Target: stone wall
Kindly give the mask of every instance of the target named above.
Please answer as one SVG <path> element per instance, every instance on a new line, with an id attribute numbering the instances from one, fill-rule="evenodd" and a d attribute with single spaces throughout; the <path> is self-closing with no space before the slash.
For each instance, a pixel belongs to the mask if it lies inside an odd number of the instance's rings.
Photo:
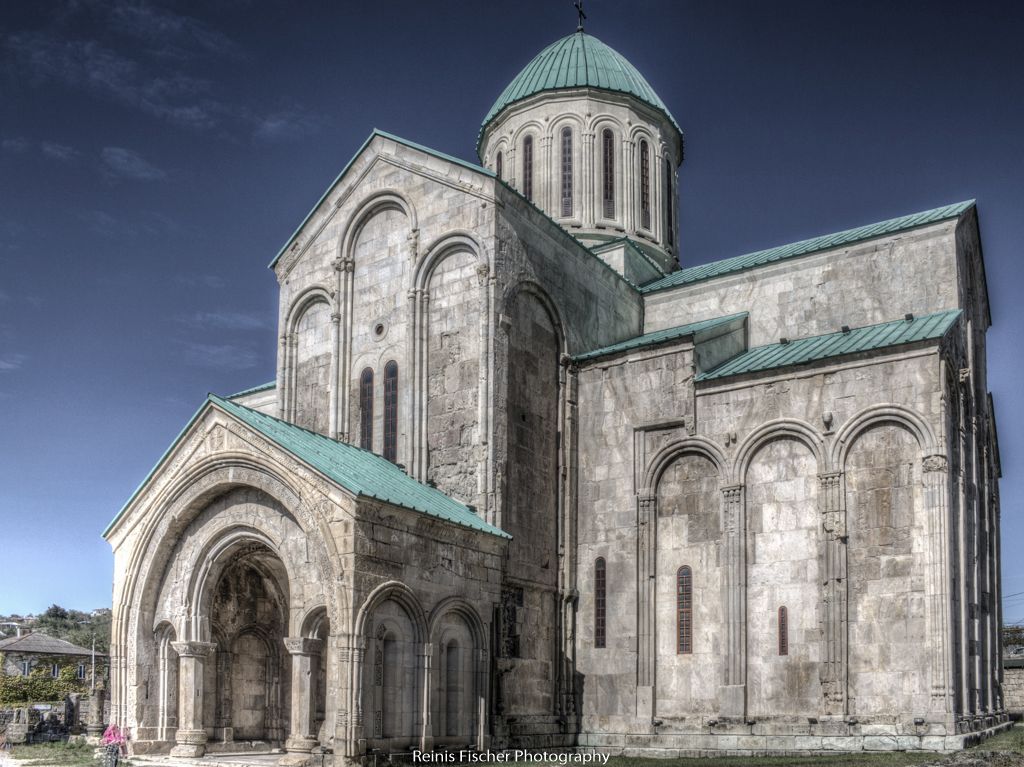
<path id="1" fill-rule="evenodd" d="M 1005 665 L 1003 669 L 1003 675 L 1002 690 L 1005 709 L 1013 718 L 1018 720 L 1024 717 L 1024 666 L 1010 665 Z"/>

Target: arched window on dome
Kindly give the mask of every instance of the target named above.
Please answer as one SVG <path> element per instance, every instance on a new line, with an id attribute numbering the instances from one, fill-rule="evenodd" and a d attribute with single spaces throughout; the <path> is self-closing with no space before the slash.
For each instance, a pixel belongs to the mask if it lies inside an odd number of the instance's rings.
<path id="1" fill-rule="evenodd" d="M 692 571 L 690 567 L 683 565 L 677 572 L 677 654 L 693 654 L 693 626 Z"/>
<path id="2" fill-rule="evenodd" d="M 561 210 L 561 217 L 571 217 L 573 213 L 573 135 L 570 127 L 564 127 L 561 131 Z"/>
<path id="3" fill-rule="evenodd" d="M 641 140 L 640 145 L 640 222 L 642 227 L 649 230 L 651 229 L 651 201 L 650 178 L 650 158 L 649 145 L 646 140 Z"/>
<path id="4" fill-rule="evenodd" d="M 497 177 L 501 181 L 503 177 L 503 153 L 499 151 L 496 156 L 495 169 Z"/>
<path id="5" fill-rule="evenodd" d="M 384 373 L 384 439 L 382 455 L 387 460 L 393 462 L 397 461 L 397 437 L 398 389 L 397 385 L 398 375 L 398 364 L 393 360 L 385 364 Z"/>
<path id="6" fill-rule="evenodd" d="M 528 200 L 533 201 L 533 139 L 532 135 L 528 135 L 523 139 L 522 156 L 522 194 Z"/>
<path id="7" fill-rule="evenodd" d="M 615 216 L 615 188 L 614 155 L 614 135 L 611 129 L 605 128 L 602 133 L 602 213 L 604 218 L 612 220 Z"/>
<path id="8" fill-rule="evenodd" d="M 667 244 L 671 247 L 674 243 L 673 208 L 673 177 L 671 163 L 667 156 L 664 160 L 664 218 Z"/>
<path id="9" fill-rule="evenodd" d="M 788 609 L 784 606 L 778 607 L 778 656 L 787 656 L 789 644 L 788 639 Z"/>
<path id="10" fill-rule="evenodd" d="M 373 428 L 374 374 L 372 369 L 368 367 L 362 371 L 360 378 L 360 447 L 369 450 L 373 449 Z"/>
<path id="11" fill-rule="evenodd" d="M 594 621 L 594 648 L 606 648 L 606 561 L 602 556 L 595 560 L 594 581 Z"/>

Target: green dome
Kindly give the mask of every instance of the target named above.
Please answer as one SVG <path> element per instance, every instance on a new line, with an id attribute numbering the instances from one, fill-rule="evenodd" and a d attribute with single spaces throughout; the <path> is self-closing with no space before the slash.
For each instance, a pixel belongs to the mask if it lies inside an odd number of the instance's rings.
<path id="1" fill-rule="evenodd" d="M 598 39 L 581 31 L 577 31 L 545 48 L 511 81 L 490 109 L 481 127 L 478 149 L 484 130 L 505 108 L 534 94 L 564 89 L 587 87 L 631 95 L 663 114 L 681 135 L 682 131 L 665 105 L 639 71 L 619 53 Z"/>

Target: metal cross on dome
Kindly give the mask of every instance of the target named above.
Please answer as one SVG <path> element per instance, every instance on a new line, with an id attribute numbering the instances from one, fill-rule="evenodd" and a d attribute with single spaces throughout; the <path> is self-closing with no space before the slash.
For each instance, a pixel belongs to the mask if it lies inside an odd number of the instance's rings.
<path id="1" fill-rule="evenodd" d="M 577 31 L 580 32 L 584 31 L 584 27 L 583 22 L 587 18 L 584 12 L 583 7 L 583 0 L 575 0 L 574 5 L 578 13 L 579 18 L 578 23 Z"/>

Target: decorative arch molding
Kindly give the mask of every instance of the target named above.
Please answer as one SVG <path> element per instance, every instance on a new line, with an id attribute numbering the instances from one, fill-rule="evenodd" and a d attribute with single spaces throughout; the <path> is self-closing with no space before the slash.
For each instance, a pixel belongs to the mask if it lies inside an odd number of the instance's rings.
<path id="1" fill-rule="evenodd" d="M 426 291 L 435 268 L 448 257 L 458 253 L 468 253 L 472 255 L 490 270 L 493 266 L 492 257 L 481 244 L 478 238 L 471 232 L 467 230 L 452 230 L 437 238 L 425 248 L 422 256 L 417 263 L 413 278 L 413 289 Z"/>
<path id="2" fill-rule="evenodd" d="M 631 127 L 628 132 L 628 141 L 635 143 L 641 139 L 645 139 L 653 146 L 657 140 L 652 132 L 650 128 L 641 123 L 638 123 Z"/>
<path id="3" fill-rule="evenodd" d="M 607 113 L 599 113 L 591 117 L 587 123 L 587 131 L 597 135 L 599 131 L 605 128 L 610 128 L 617 133 L 617 138 L 621 139 L 627 136 L 629 129 L 619 119 L 612 115 Z"/>
<path id="4" fill-rule="evenodd" d="M 443 619 L 448 615 L 457 615 L 465 622 L 472 636 L 477 649 L 486 649 L 488 635 L 478 614 L 471 604 L 461 597 L 448 597 L 437 604 L 430 613 L 428 620 L 429 633 L 428 635 L 431 642 L 436 643 L 440 638 L 440 633 Z"/>
<path id="5" fill-rule="evenodd" d="M 813 454 L 818 466 L 818 474 L 824 474 L 831 470 L 831 465 L 823 438 L 812 426 L 802 420 L 782 418 L 764 423 L 748 435 L 737 452 L 733 468 L 733 480 L 735 484 L 744 484 L 751 461 L 760 449 L 768 443 L 782 439 L 790 439 L 804 444 Z"/>
<path id="6" fill-rule="evenodd" d="M 519 126 L 512 135 L 511 142 L 518 150 L 523 139 L 526 135 L 531 134 L 538 138 L 546 136 L 548 132 L 542 123 L 536 120 L 530 120 Z"/>
<path id="7" fill-rule="evenodd" d="M 329 623 L 328 611 L 325 602 L 317 602 L 307 609 L 296 622 L 299 630 L 297 635 L 306 638 L 318 638 L 318 635 L 326 619 Z"/>
<path id="8" fill-rule="evenodd" d="M 566 326 L 563 322 L 557 305 L 540 284 L 532 280 L 522 280 L 506 288 L 501 300 L 502 310 L 507 313 L 508 309 L 518 298 L 522 294 L 528 294 L 537 299 L 548 314 L 559 340 L 560 355 L 568 354 L 568 342 L 565 330 Z"/>
<path id="9" fill-rule="evenodd" d="M 292 301 L 287 312 L 285 322 L 286 333 L 292 334 L 305 311 L 318 302 L 326 303 L 329 308 L 333 308 L 335 295 L 335 291 L 323 284 L 316 284 L 308 287 L 297 294 Z"/>
<path id="10" fill-rule="evenodd" d="M 727 460 L 722 450 L 713 441 L 698 435 L 667 443 L 650 459 L 643 473 L 642 485 L 639 494 L 648 496 L 654 495 L 663 474 L 675 460 L 685 455 L 696 455 L 706 458 L 715 466 L 720 478 L 724 479 L 727 475 Z"/>
<path id="11" fill-rule="evenodd" d="M 418 219 L 415 208 L 409 199 L 397 189 L 391 188 L 386 188 L 377 191 L 367 197 L 359 203 L 349 218 L 349 222 L 341 236 L 339 257 L 344 261 L 352 259 L 354 246 L 362 229 L 368 220 L 377 213 L 387 209 L 398 210 L 406 215 L 409 225 L 410 231 L 418 231 Z"/>
<path id="12" fill-rule="evenodd" d="M 838 469 L 844 467 L 851 448 L 861 434 L 876 426 L 886 424 L 903 427 L 913 435 L 917 441 L 922 457 L 941 452 L 934 431 L 925 419 L 918 413 L 904 406 L 893 404 L 880 404 L 866 408 L 847 420 L 837 432 L 831 446 L 830 457 L 831 465 Z"/>
<path id="13" fill-rule="evenodd" d="M 238 547 L 248 543 L 256 543 L 262 545 L 280 561 L 285 571 L 287 583 L 277 585 L 285 591 L 284 595 L 290 603 L 293 582 L 297 582 L 298 575 L 296 563 L 291 562 L 282 549 L 283 536 L 266 532 L 250 525 L 232 523 L 221 529 L 210 530 L 210 537 L 198 550 L 196 560 L 198 565 L 192 572 L 185 593 L 188 607 L 189 639 L 199 641 L 210 641 L 211 637 L 202 635 L 209 630 L 209 621 L 204 622 L 202 618 L 211 590 L 224 570 L 225 556 Z"/>
<path id="14" fill-rule="evenodd" d="M 405 611 L 415 631 L 414 642 L 421 644 L 427 642 L 428 632 L 428 624 L 426 616 L 418 599 L 409 587 L 398 581 L 387 581 L 373 589 L 364 600 L 356 615 L 354 627 L 354 634 L 358 637 L 363 636 L 367 626 L 367 621 L 371 619 L 375 610 L 386 601 L 393 601 Z"/>

